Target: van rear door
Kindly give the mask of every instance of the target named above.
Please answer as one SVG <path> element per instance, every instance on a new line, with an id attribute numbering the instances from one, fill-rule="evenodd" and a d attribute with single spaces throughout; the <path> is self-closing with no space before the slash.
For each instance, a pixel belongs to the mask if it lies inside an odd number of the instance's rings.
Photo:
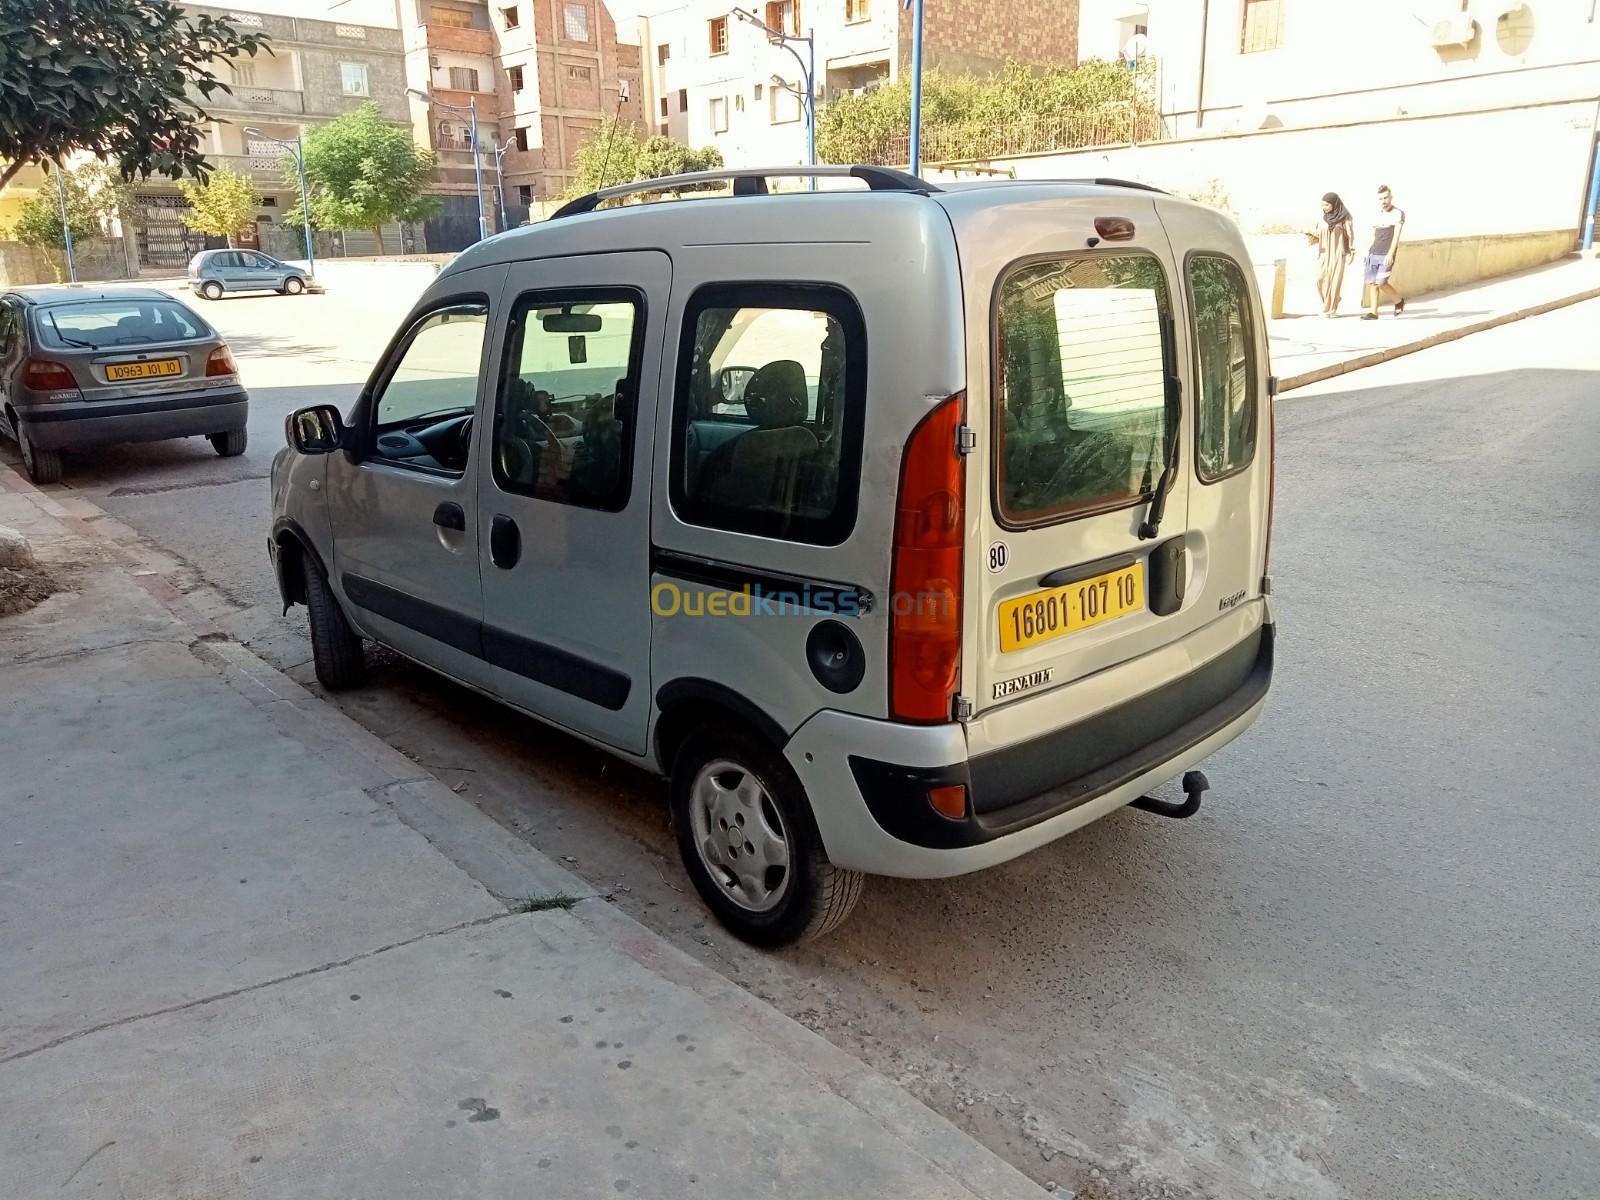
<path id="1" fill-rule="evenodd" d="M 1182 603 L 1190 535 L 1189 522 L 1193 429 L 1187 386 L 1189 346 L 1179 267 L 1150 197 L 1116 192 L 1063 197 L 1059 188 L 1051 198 L 1005 205 L 975 238 L 958 231 L 970 305 L 980 296 L 990 304 L 981 347 L 969 336 L 969 419 L 984 430 L 968 473 L 968 556 L 962 689 L 976 712 L 1035 696 L 1178 640 L 1202 623 L 1202 615 Z"/>

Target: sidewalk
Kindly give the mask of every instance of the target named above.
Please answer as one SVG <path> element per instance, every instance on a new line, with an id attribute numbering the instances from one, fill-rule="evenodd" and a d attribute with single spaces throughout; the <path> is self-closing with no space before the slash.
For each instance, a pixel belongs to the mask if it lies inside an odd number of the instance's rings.
<path id="1" fill-rule="evenodd" d="M 212 630 L 159 575 L 135 573 L 81 511 L 67 509 L 0 466 L 0 524 L 19 530 L 63 590 L 27 613 L 0 619 L 0 736 L 6 768 L 0 793 L 0 1179 L 6 1200 L 109 1198 L 581 1198 L 772 1197 L 1017 1198 L 1041 1196 L 1039 1187 L 870 1069 L 656 937 L 384 743 Z"/>
<path id="2" fill-rule="evenodd" d="M 1418 297 L 1408 301 L 1404 315 L 1395 319 L 1386 305 L 1380 321 L 1361 321 L 1359 261 L 1355 266 L 1354 287 L 1347 272 L 1344 309 L 1338 319 L 1323 319 L 1313 313 L 1270 321 L 1268 332 L 1273 371 L 1278 375 L 1280 391 L 1286 391 L 1545 311 L 1600 296 L 1600 260 L 1572 257 L 1537 269 L 1459 289 Z M 1313 310 L 1316 297 L 1291 293 L 1288 309 Z"/>

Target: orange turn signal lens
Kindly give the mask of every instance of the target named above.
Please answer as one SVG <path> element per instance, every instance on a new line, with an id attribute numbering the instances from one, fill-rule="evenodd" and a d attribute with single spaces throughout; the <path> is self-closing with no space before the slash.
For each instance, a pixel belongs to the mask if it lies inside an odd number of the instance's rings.
<path id="1" fill-rule="evenodd" d="M 935 811 L 948 818 L 960 820 L 965 818 L 967 806 L 967 790 L 964 784 L 934 786 L 928 790 L 928 798 L 930 805 Z"/>

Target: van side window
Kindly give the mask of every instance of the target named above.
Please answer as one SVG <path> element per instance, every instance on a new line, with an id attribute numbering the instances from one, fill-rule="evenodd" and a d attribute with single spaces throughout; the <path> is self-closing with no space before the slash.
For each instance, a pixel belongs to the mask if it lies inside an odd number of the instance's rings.
<path id="1" fill-rule="evenodd" d="M 1214 482 L 1245 468 L 1254 458 L 1258 422 L 1257 381 L 1248 286 L 1240 269 L 1232 260 L 1212 255 L 1193 255 L 1187 263 L 1188 284 L 1196 328 L 1199 395 L 1196 414 L 1196 470 L 1202 482 Z"/>
<path id="2" fill-rule="evenodd" d="M 865 326 L 855 301 L 838 289 L 805 286 L 719 285 L 698 290 L 687 306 L 675 402 L 670 491 L 675 510 L 688 523 L 792 541 L 831 546 L 843 542 L 854 525 L 859 485 L 866 368 Z"/>
<path id="3" fill-rule="evenodd" d="M 628 498 L 643 329 L 642 301 L 636 292 L 611 290 L 524 295 L 513 312 L 495 416 L 493 468 L 495 482 L 504 490 L 557 502 L 615 511 L 624 508 Z"/>
<path id="4" fill-rule="evenodd" d="M 997 499 L 1001 520 L 1014 526 L 1035 525 L 1125 506 L 1150 493 L 1161 473 L 1168 439 L 1167 379 L 1174 373 L 1170 300 L 1163 272 L 1156 258 L 1140 254 L 1095 254 L 1030 262 L 1004 278 L 998 297 L 996 356 Z"/>
<path id="5" fill-rule="evenodd" d="M 483 303 L 456 303 L 421 317 L 408 332 L 395 366 L 375 399 L 371 456 L 408 466 L 455 474 L 465 471 L 470 441 L 470 419 L 476 407 L 488 308 Z"/>

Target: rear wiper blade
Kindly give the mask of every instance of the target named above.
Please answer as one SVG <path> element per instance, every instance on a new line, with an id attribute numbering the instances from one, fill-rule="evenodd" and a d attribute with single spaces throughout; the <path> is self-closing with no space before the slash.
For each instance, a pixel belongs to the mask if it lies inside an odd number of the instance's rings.
<path id="1" fill-rule="evenodd" d="M 65 334 L 61 331 L 53 313 L 49 313 L 48 315 L 56 336 L 65 344 L 79 348 L 98 349 L 99 347 L 94 343 L 75 338 Z"/>
<path id="2" fill-rule="evenodd" d="M 1163 470 L 1154 488 L 1146 515 L 1138 530 L 1138 537 L 1144 541 L 1158 536 L 1167 498 L 1176 477 L 1181 424 L 1181 380 L 1174 376 L 1168 376 L 1166 383 L 1166 409 L 1168 424 L 1168 435 Z"/>

